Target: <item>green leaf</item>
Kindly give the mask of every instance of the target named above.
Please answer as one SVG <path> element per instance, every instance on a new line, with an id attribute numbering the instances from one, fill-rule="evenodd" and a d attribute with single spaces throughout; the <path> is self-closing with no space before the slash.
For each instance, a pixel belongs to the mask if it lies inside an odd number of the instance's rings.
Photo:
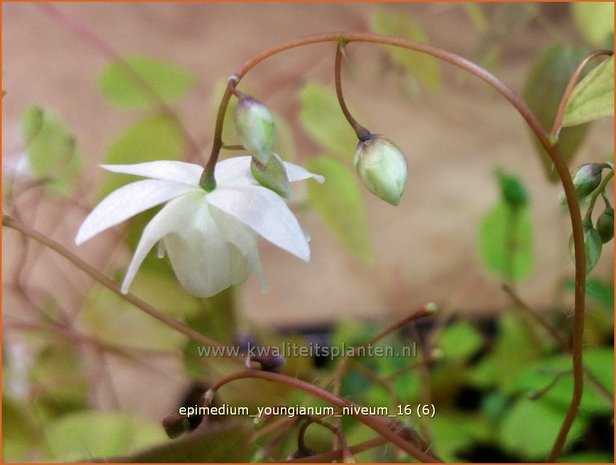
<path id="1" fill-rule="evenodd" d="M 482 346 L 482 338 L 478 331 L 468 322 L 456 322 L 445 328 L 441 333 L 438 340 L 438 347 L 444 351 L 446 359 L 456 361 L 464 361 L 474 354 Z"/>
<path id="2" fill-rule="evenodd" d="M 156 116 L 147 118 L 131 127 L 119 136 L 111 145 L 105 153 L 104 160 L 105 164 L 129 164 L 161 160 L 179 160 L 183 146 L 183 136 L 176 124 L 168 118 L 163 116 Z M 103 197 L 124 184 L 141 179 L 134 176 L 114 174 L 109 173 L 101 189 L 100 197 Z"/>
<path id="3" fill-rule="evenodd" d="M 484 12 L 481 5 L 476 3 L 468 2 L 464 2 L 462 6 L 473 26 L 477 31 L 481 33 L 485 32 L 488 28 L 489 21 Z"/>
<path id="4" fill-rule="evenodd" d="M 54 459 L 61 461 L 70 461 L 92 459 L 104 459 L 115 456 L 132 453 L 166 439 L 161 426 L 139 418 L 135 416 L 121 413 L 90 411 L 83 411 L 64 416 L 54 423 L 48 429 L 46 439 Z"/>
<path id="5" fill-rule="evenodd" d="M 161 101 L 168 103 L 177 100 L 193 86 L 195 80 L 193 76 L 185 70 L 174 65 L 147 57 L 140 56 L 126 57 L 122 62 L 111 63 L 104 71 L 100 80 L 100 88 L 104 96 L 114 105 L 120 108 L 127 109 L 144 108 L 156 105 Z"/>
<path id="6" fill-rule="evenodd" d="M 76 142 L 74 137 L 61 120 L 49 110 L 37 107 L 30 107 L 24 113 L 21 120 L 23 137 L 27 158 L 32 174 L 38 178 L 45 178 L 49 181 L 45 185 L 51 193 L 66 194 L 72 190 L 73 184 L 81 169 L 81 163 L 80 156 L 76 149 Z"/>
<path id="7" fill-rule="evenodd" d="M 245 421 L 232 420 L 228 421 L 211 423 L 204 428 L 176 440 L 167 442 L 131 456 L 122 458 L 121 462 L 134 463 L 205 463 L 228 462 L 246 462 L 248 447 L 250 443 L 249 439 L 253 431 L 249 422 Z"/>
<path id="8" fill-rule="evenodd" d="M 526 459 L 535 460 L 544 459 L 549 452 L 562 424 L 564 416 L 562 410 L 553 408 L 548 404 L 540 401 L 532 401 L 522 397 L 514 405 L 506 415 L 501 424 L 499 434 L 501 444 L 507 450 L 514 454 L 521 455 Z M 574 422 L 568 435 L 565 447 L 569 446 L 582 432 L 584 428 L 584 422 L 578 417 Z"/>
<path id="9" fill-rule="evenodd" d="M 490 425 L 485 416 L 475 413 L 471 415 L 457 412 L 452 412 L 439 411 L 433 418 L 425 419 L 432 431 L 432 438 L 435 444 L 439 444 L 439 456 L 447 462 L 459 462 L 460 458 L 455 454 L 471 447 L 474 443 L 483 440 L 490 436 Z"/>
<path id="10" fill-rule="evenodd" d="M 612 55 L 596 67 L 583 79 L 577 84 L 573 90 L 566 107 L 562 123 L 563 126 L 573 126 L 592 121 L 604 117 L 613 116 L 614 112 L 614 60 Z"/>
<path id="11" fill-rule="evenodd" d="M 276 128 L 277 136 L 274 148 L 275 152 L 285 161 L 293 161 L 295 157 L 295 152 L 296 152 L 294 135 L 286 119 L 274 111 L 271 112 L 274 118 L 274 123 Z"/>
<path id="12" fill-rule="evenodd" d="M 86 377 L 84 363 L 79 352 L 76 351 L 74 346 L 62 340 L 52 339 L 52 342 L 42 349 L 37 355 L 29 370 L 30 380 L 33 390 L 39 393 L 37 399 L 38 414 L 48 416 L 61 415 L 67 412 L 85 408 L 88 403 L 87 395 L 89 385 Z"/>
<path id="13" fill-rule="evenodd" d="M 611 2 L 574 2 L 570 3 L 574 21 L 579 30 L 589 43 L 598 48 L 613 47 L 613 38 L 614 26 L 614 4 Z"/>
<path id="14" fill-rule="evenodd" d="M 596 452 L 592 451 L 587 452 L 579 452 L 566 455 L 561 458 L 559 462 L 566 463 L 614 463 L 614 455 L 607 452 L 599 451 Z"/>
<path id="15" fill-rule="evenodd" d="M 306 164 L 306 168 L 312 172 L 325 176 L 326 182 L 322 184 L 311 182 L 307 184 L 308 196 L 311 206 L 321 217 L 347 249 L 362 261 L 367 262 L 371 259 L 369 236 L 366 214 L 362 196 L 354 176 L 342 164 L 331 158 L 322 156 L 315 158 L 311 158 Z"/>
<path id="16" fill-rule="evenodd" d="M 520 373 L 524 371 L 530 362 L 537 360 L 541 353 L 541 348 L 537 344 L 535 339 L 517 315 L 511 314 L 506 314 L 498 319 L 498 334 L 493 351 L 485 357 L 475 366 L 467 371 L 468 381 L 473 385 L 482 387 L 493 386 L 498 386 L 503 393 L 509 393 L 515 390 L 515 384 Z"/>
<path id="17" fill-rule="evenodd" d="M 501 192 L 501 198 L 509 207 L 514 208 L 525 206 L 528 202 L 528 195 L 522 182 L 516 177 L 499 168 L 496 172 L 496 176 L 498 181 Z"/>
<path id="18" fill-rule="evenodd" d="M 571 371 L 571 355 L 562 355 L 541 360 L 528 365 L 525 370 L 521 373 L 516 381 L 515 385 L 518 390 L 525 393 L 539 392 L 550 385 L 557 373 L 565 373 L 540 397 L 540 401 L 558 409 L 564 417 L 571 399 L 571 395 L 573 388 L 573 377 Z M 592 349 L 585 350 L 584 356 L 584 364 L 600 383 L 613 394 L 614 387 L 613 376 L 613 364 L 614 358 L 613 349 L 604 348 Z M 611 404 L 599 394 L 594 386 L 587 380 L 580 407 L 583 414 L 609 414 L 612 410 Z"/>
<path id="19" fill-rule="evenodd" d="M 299 120 L 303 128 L 311 138 L 330 152 L 340 157 L 344 160 L 350 160 L 353 156 L 357 142 L 357 137 L 344 116 L 337 102 L 337 97 L 333 91 L 321 84 L 314 82 L 309 82 L 302 87 L 299 93 L 300 107 Z M 361 120 L 355 111 L 350 107 L 350 112 Z"/>
<path id="20" fill-rule="evenodd" d="M 2 399 L 2 424 L 3 428 L 2 435 L 2 458 L 3 463 L 14 462 L 22 462 L 31 461 L 34 454 L 34 457 L 42 446 L 42 437 L 39 425 L 41 421 L 31 412 L 31 406 L 22 401 L 19 401 L 8 396 L 6 387 L 4 388 Z"/>
<path id="21" fill-rule="evenodd" d="M 414 75 L 431 91 L 438 91 L 440 87 L 440 77 L 438 65 L 436 59 L 428 55 L 393 46 L 383 45 L 393 62 L 407 72 Z M 420 43 L 428 43 L 428 38 L 422 27 L 408 16 L 399 12 L 389 11 L 383 8 L 378 8 L 371 17 L 371 27 L 374 32 L 385 35 L 408 39 Z"/>
<path id="22" fill-rule="evenodd" d="M 501 201 L 486 213 L 480 222 L 479 233 L 479 250 L 481 258 L 489 269 L 510 280 L 517 281 L 524 277 L 532 270 L 533 261 L 532 225 L 528 208 L 521 208 L 513 209 Z"/>
<path id="23" fill-rule="evenodd" d="M 530 109 L 535 114 L 546 131 L 550 131 L 560 103 L 561 98 L 571 76 L 586 54 L 586 50 L 560 45 L 554 45 L 545 49 L 536 60 L 527 78 L 524 90 L 524 98 Z M 560 131 L 558 142 L 561 153 L 568 164 L 572 161 L 574 156 L 584 139 L 588 126 L 582 125 L 576 127 L 564 128 Z M 543 164 L 546 175 L 550 181 L 556 182 L 559 178 L 553 168 L 552 162 L 545 150 L 532 134 L 533 142 Z"/>

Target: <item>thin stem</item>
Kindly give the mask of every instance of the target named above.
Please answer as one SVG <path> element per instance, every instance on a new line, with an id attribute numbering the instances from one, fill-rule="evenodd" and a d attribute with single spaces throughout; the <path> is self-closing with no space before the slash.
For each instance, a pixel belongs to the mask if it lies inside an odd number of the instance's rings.
<path id="1" fill-rule="evenodd" d="M 380 340 L 408 325 L 420 319 L 433 315 L 437 310 L 436 304 L 432 303 L 428 303 L 420 309 L 408 316 L 394 323 L 369 340 L 357 347 L 364 347 L 375 344 Z"/>
<path id="2" fill-rule="evenodd" d="M 339 428 L 326 422 L 319 418 L 313 417 L 309 417 L 301 426 L 298 435 L 298 451 L 309 451 L 310 449 L 306 446 L 305 439 L 305 434 L 309 426 L 314 423 L 319 425 L 332 432 L 339 443 L 342 451 L 342 459 L 346 462 L 353 460 L 353 455 L 350 451 L 344 436 Z"/>
<path id="3" fill-rule="evenodd" d="M 390 334 L 417 320 L 431 315 L 438 309 L 435 303 L 429 303 L 413 313 L 395 322 L 370 339 L 355 347 L 358 349 L 373 345 Z M 325 386 L 334 382 L 338 385 L 342 377 L 347 370 L 352 360 L 352 356 L 345 354 L 343 358 L 334 371 L 322 384 Z M 359 350 L 353 350 L 353 354 L 361 352 Z"/>
<path id="4" fill-rule="evenodd" d="M 285 461 L 291 463 L 325 463 L 342 458 L 343 458 L 344 450 L 341 448 L 329 452 L 312 455 L 310 456 Z M 353 454 L 357 454 L 374 448 L 382 446 L 388 443 L 387 440 L 379 436 L 363 442 L 348 447 L 349 452 Z"/>
<path id="5" fill-rule="evenodd" d="M 539 325 L 543 327 L 546 331 L 561 347 L 565 351 L 570 351 L 571 349 L 567 341 L 540 315 L 536 312 L 525 302 L 522 299 L 511 286 L 503 283 L 502 288 L 511 299 L 516 306 L 526 311 Z"/>
<path id="6" fill-rule="evenodd" d="M 153 101 L 155 101 L 161 110 L 177 127 L 182 133 L 187 144 L 190 154 L 196 156 L 200 151 L 199 147 L 197 143 L 188 132 L 178 116 L 167 104 L 158 93 L 110 44 L 80 23 L 67 16 L 54 5 L 50 3 L 41 2 L 34 5 L 39 9 L 63 25 L 79 38 L 90 45 L 102 55 L 108 59 L 117 63 L 128 77 L 143 89 Z"/>
<path id="7" fill-rule="evenodd" d="M 207 399 L 211 399 L 216 391 L 226 384 L 239 379 L 255 378 L 259 378 L 284 384 L 323 400 L 335 406 L 351 408 L 357 405 L 356 404 L 300 379 L 276 373 L 254 370 L 251 369 L 234 373 L 226 377 L 219 381 L 210 388 L 206 394 Z M 423 450 L 415 444 L 407 441 L 390 428 L 389 424 L 377 417 L 351 412 L 351 415 L 400 448 L 417 459 L 423 462 L 437 462 L 436 458 Z"/>
<path id="8" fill-rule="evenodd" d="M 583 70 L 588 63 L 590 61 L 599 56 L 609 56 L 613 55 L 613 51 L 609 50 L 598 50 L 591 53 L 583 60 L 579 64 L 570 78 L 561 98 L 557 113 L 554 119 L 553 125 L 549 136 L 554 140 L 557 138 L 562 127 L 562 122 L 567 104 L 575 86 Z"/>
<path id="9" fill-rule="evenodd" d="M 342 89 L 341 78 L 341 65 L 345 43 L 341 41 L 337 46 L 335 60 L 335 83 L 336 93 L 340 107 L 345 117 L 355 132 L 359 141 L 363 142 L 369 140 L 372 136 L 369 130 L 368 130 L 357 122 L 350 112 L 345 102 Z"/>
<path id="10" fill-rule="evenodd" d="M 129 293 L 123 294 L 117 284 L 109 278 L 84 261 L 65 247 L 44 235 L 34 230 L 20 222 L 16 221 L 9 217 L 3 215 L 2 220 L 2 225 L 13 229 L 33 239 L 51 249 L 65 258 L 78 268 L 105 287 L 144 312 L 171 328 L 183 334 L 192 340 L 206 346 L 220 347 L 224 347 L 224 345 L 196 331 L 190 327 L 168 316 L 150 304 L 142 300 L 133 294 Z"/>

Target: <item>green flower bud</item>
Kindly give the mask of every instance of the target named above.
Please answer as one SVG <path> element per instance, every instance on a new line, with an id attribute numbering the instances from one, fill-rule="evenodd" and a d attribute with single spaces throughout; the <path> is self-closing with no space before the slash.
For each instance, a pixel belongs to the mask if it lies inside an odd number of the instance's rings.
<path id="1" fill-rule="evenodd" d="M 586 260 L 586 273 L 588 274 L 592 270 L 599 260 L 602 250 L 602 240 L 598 231 L 591 224 L 585 223 L 583 227 L 584 233 L 584 245 Z M 570 257 L 575 258 L 574 249 L 574 244 L 572 236 L 569 243 Z"/>
<path id="2" fill-rule="evenodd" d="M 605 166 L 605 164 L 593 163 L 585 164 L 580 167 L 574 177 L 573 182 L 576 194 L 579 200 L 584 198 L 594 191 L 598 187 L 601 182 L 602 170 Z"/>
<path id="3" fill-rule="evenodd" d="M 355 167 L 360 178 L 370 192 L 394 206 L 398 205 L 404 189 L 408 174 L 407 161 L 399 148 L 389 140 L 381 137 L 376 136 L 365 141 L 360 141 L 357 146 L 354 159 Z"/>
<path id="4" fill-rule="evenodd" d="M 254 157 L 261 163 L 266 165 L 274 151 L 275 137 L 275 130 L 273 117 L 265 105 L 250 97 L 242 97 L 237 106 L 234 115 L 234 119 L 237 130 L 242 143 L 249 152 Z"/>
<path id="5" fill-rule="evenodd" d="M 606 243 L 613 239 L 614 233 L 614 211 L 612 207 L 608 206 L 602 214 L 598 218 L 596 223 L 596 227 L 603 244 Z"/>
<path id="6" fill-rule="evenodd" d="M 285 167 L 281 159 L 274 153 L 267 163 L 268 164 L 263 164 L 253 157 L 250 166 L 253 177 L 263 186 L 272 190 L 283 197 L 288 197 L 290 192 L 289 187 L 289 183 Z"/>

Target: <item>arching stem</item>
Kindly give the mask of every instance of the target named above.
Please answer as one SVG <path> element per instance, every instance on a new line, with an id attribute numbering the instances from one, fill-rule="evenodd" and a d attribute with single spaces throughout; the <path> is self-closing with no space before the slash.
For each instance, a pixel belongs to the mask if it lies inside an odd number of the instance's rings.
<path id="1" fill-rule="evenodd" d="M 306 45 L 328 42 L 344 43 L 357 42 L 395 46 L 426 54 L 461 68 L 485 82 L 502 96 L 516 109 L 547 152 L 559 177 L 565 193 L 571 224 L 575 256 L 575 304 L 572 341 L 574 386 L 571 400 L 564 422 L 553 446 L 550 460 L 555 461 L 561 453 L 565 440 L 578 411 L 583 389 L 583 372 L 582 357 L 585 303 L 586 267 L 581 213 L 568 167 L 557 145 L 552 140 L 539 121 L 519 96 L 500 80 L 484 68 L 460 56 L 442 49 L 409 40 L 368 33 L 325 33 L 289 41 L 265 51 L 244 63 L 234 75 L 237 85 L 245 74 L 255 66 L 266 59 L 281 52 Z M 215 167 L 222 144 L 221 136 L 226 111 L 232 93 L 227 88 L 221 100 L 218 112 L 212 150 L 201 180 L 213 180 Z"/>
<path id="2" fill-rule="evenodd" d="M 338 43 L 335 60 L 335 84 L 338 101 L 342 111 L 345 117 L 355 132 L 359 141 L 363 142 L 369 140 L 372 136 L 371 132 L 357 122 L 350 112 L 345 102 L 342 89 L 341 78 L 341 65 L 343 54 L 344 43 Z"/>

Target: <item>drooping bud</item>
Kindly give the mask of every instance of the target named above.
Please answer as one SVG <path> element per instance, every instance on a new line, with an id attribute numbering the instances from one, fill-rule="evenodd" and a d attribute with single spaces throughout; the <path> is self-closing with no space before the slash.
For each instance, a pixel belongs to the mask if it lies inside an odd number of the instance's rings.
<path id="1" fill-rule="evenodd" d="M 254 178 L 263 186 L 272 190 L 284 198 L 288 197 L 290 192 L 289 187 L 289 183 L 285 167 L 281 159 L 274 153 L 266 164 L 260 163 L 257 159 L 253 157 L 251 163 L 251 172 Z"/>
<path id="2" fill-rule="evenodd" d="M 614 211 L 611 206 L 607 206 L 603 213 L 598 217 L 596 224 L 596 228 L 601 239 L 602 243 L 606 243 L 610 241 L 614 236 Z"/>
<path id="3" fill-rule="evenodd" d="M 275 141 L 275 130 L 273 117 L 265 105 L 251 97 L 241 97 L 234 113 L 234 120 L 240 138 L 243 145 L 250 153 L 255 158 L 264 165 L 267 164 L 273 153 Z"/>
<path id="4" fill-rule="evenodd" d="M 584 235 L 584 246 L 586 261 L 586 273 L 588 274 L 592 270 L 599 260 L 602 250 L 602 240 L 598 231 L 589 223 L 584 223 L 583 227 Z M 570 256 L 575 257 L 574 250 L 574 244 L 572 236 L 569 243 Z"/>
<path id="5" fill-rule="evenodd" d="M 408 169 L 407 162 L 401 150 L 389 140 L 378 136 L 375 136 L 367 140 L 359 142 L 355 153 L 354 164 L 360 179 L 370 192 L 394 206 L 399 204 L 408 176 Z"/>
<path id="6" fill-rule="evenodd" d="M 580 167 L 574 177 L 573 182 L 576 194 L 579 200 L 584 198 L 594 191 L 598 187 L 601 182 L 602 170 L 605 166 L 605 164 L 597 163 L 588 163 L 590 164 L 585 164 Z"/>

